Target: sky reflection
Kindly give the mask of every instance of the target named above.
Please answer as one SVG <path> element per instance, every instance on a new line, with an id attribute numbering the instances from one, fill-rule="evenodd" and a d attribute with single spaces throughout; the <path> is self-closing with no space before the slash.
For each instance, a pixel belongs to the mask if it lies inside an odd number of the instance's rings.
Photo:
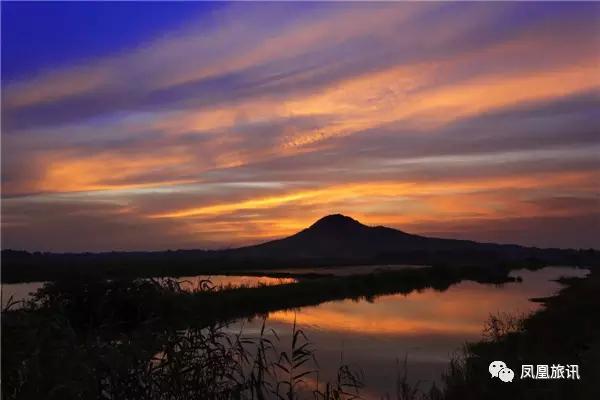
<path id="1" fill-rule="evenodd" d="M 413 382 L 420 380 L 426 385 L 439 380 L 451 356 L 457 352 L 465 341 L 473 341 L 481 338 L 484 323 L 492 313 L 508 312 L 516 315 L 529 313 L 540 308 L 539 303 L 531 302 L 529 298 L 544 297 L 556 293 L 561 286 L 553 280 L 563 276 L 586 276 L 588 271 L 570 268 L 548 267 L 537 271 L 518 270 L 511 274 L 523 277 L 523 282 L 506 284 L 501 286 L 485 285 L 467 281 L 454 285 L 444 292 L 436 292 L 430 289 L 405 295 L 392 295 L 377 297 L 373 302 L 348 300 L 324 303 L 314 307 L 305 307 L 295 311 L 280 311 L 269 314 L 266 326 L 276 330 L 284 345 L 288 345 L 294 320 L 307 335 L 317 352 L 317 358 L 324 378 L 332 379 L 341 360 L 365 371 L 378 371 L 365 377 L 369 390 L 366 394 L 375 399 L 386 393 L 392 393 L 398 369 L 396 365 L 398 359 L 408 358 L 409 379 Z M 255 320 L 236 323 L 231 329 L 237 333 L 242 325 L 244 333 L 251 335 L 257 334 L 263 321 Z"/>

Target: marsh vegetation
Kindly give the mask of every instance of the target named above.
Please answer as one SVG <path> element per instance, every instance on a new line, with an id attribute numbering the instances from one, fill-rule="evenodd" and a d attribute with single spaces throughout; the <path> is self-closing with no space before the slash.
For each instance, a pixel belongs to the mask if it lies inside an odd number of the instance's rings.
<path id="1" fill-rule="evenodd" d="M 228 322 L 239 317 L 260 314 L 272 309 L 291 308 L 326 299 L 374 297 L 388 293 L 403 293 L 428 286 L 441 290 L 466 277 L 484 282 L 515 280 L 507 275 L 491 277 L 471 269 L 437 272 L 418 269 L 379 274 L 373 276 L 326 278 L 285 285 L 218 290 L 208 281 L 201 282 L 194 291 L 185 290 L 173 279 L 93 281 L 70 280 L 47 284 L 19 308 L 9 303 L 2 314 L 3 368 L 3 397 L 9 399 L 49 398 L 172 399 L 200 398 L 213 399 L 290 399 L 313 398 L 330 399 L 369 398 L 369 388 L 364 386 L 364 375 L 370 372 L 340 360 L 335 377 L 327 381 L 320 372 L 319 355 L 306 332 L 294 323 L 285 338 L 263 323 L 258 335 L 247 335 L 243 329 L 233 333 Z M 586 279 L 565 281 L 570 285 L 559 297 L 547 300 L 548 308 L 532 316 L 496 315 L 488 320 L 481 341 L 465 345 L 463 352 L 452 360 L 438 385 L 410 380 L 411 369 L 406 360 L 398 363 L 395 390 L 388 397 L 394 399 L 441 399 L 496 398 L 516 393 L 533 393 L 547 399 L 546 392 L 573 393 L 582 398 L 593 390 L 583 382 L 554 382 L 549 385 L 496 385 L 487 378 L 487 359 L 500 357 L 513 366 L 525 360 L 580 362 L 585 373 L 596 373 L 593 350 L 598 337 L 598 314 L 597 299 L 589 295 L 599 287 L 597 273 Z M 284 289 L 293 295 L 283 296 L 279 291 Z M 585 296 L 586 301 L 575 301 L 578 296 Z"/>

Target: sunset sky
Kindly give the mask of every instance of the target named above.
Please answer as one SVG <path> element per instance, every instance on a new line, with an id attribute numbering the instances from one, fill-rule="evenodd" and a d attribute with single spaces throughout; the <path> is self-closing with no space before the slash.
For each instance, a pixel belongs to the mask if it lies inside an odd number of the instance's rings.
<path id="1" fill-rule="evenodd" d="M 2 3 L 2 247 L 32 250 L 77 251 L 219 248 L 255 243 L 292 234 L 327 214 L 343 213 L 370 225 L 385 225 L 420 234 L 542 246 L 600 248 L 600 3 L 163 3 Z"/>

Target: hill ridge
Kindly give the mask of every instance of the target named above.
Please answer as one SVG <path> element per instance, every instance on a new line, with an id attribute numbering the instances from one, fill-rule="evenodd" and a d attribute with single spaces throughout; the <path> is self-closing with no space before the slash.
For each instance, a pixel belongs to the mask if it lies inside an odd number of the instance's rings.
<path id="1" fill-rule="evenodd" d="M 187 276 L 197 274 L 271 269 L 276 272 L 276 268 L 390 264 L 481 266 L 495 268 L 539 267 L 549 265 L 600 266 L 600 254 L 597 250 L 545 249 L 506 244 L 482 243 L 474 241 L 425 237 L 382 226 L 367 226 L 352 218 L 341 214 L 334 214 L 323 217 L 308 227 L 288 237 L 250 246 L 220 250 L 182 250 L 87 253 L 46 253 L 2 250 L 2 282 L 11 282 L 59 279 L 82 275 L 125 276 Z"/>

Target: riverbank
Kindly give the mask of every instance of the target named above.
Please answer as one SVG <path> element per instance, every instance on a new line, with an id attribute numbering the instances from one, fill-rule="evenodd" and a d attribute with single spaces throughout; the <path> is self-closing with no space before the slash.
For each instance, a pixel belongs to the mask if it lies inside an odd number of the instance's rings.
<path id="1" fill-rule="evenodd" d="M 491 284 L 500 284 L 519 280 L 510 276 L 510 268 L 456 267 L 439 267 L 387 270 L 361 275 L 339 276 L 324 276 L 276 285 L 251 287 L 242 286 L 215 290 L 208 281 L 193 290 L 183 290 L 175 280 L 168 279 L 104 280 L 72 279 L 49 283 L 38 292 L 37 304 L 42 304 L 41 310 L 60 310 L 71 321 L 78 321 L 76 327 L 97 325 L 135 328 L 138 321 L 148 324 L 141 316 L 151 316 L 153 326 L 174 326 L 184 328 L 189 326 L 202 327 L 218 323 L 225 323 L 240 318 L 248 318 L 276 311 L 315 305 L 329 301 L 366 298 L 372 299 L 378 296 L 401 293 L 407 294 L 413 291 L 431 288 L 438 291 L 444 291 L 452 285 L 465 280 Z"/>
<path id="2" fill-rule="evenodd" d="M 443 291 L 453 284 L 465 280 L 487 283 L 500 283 L 513 280 L 506 270 L 449 267 L 411 269 L 359 276 L 316 279 L 290 284 L 253 288 L 240 288 L 218 291 L 202 290 L 192 293 L 179 291 L 173 281 L 155 282 L 148 280 L 122 281 L 64 282 L 48 286 L 38 293 L 35 306 L 3 313 L 3 395 L 7 398 L 28 398 L 9 395 L 15 392 L 36 388 L 32 396 L 49 398 L 48 393 L 57 385 L 66 387 L 81 398 L 97 398 L 80 394 L 78 390 L 84 386 L 93 393 L 106 388 L 102 385 L 90 388 L 91 383 L 108 379 L 120 385 L 131 378 L 129 371 L 136 371 L 134 379 L 165 379 L 171 365 L 187 366 L 189 362 L 204 362 L 206 345 L 223 345 L 210 342 L 205 333 L 212 330 L 221 335 L 220 322 L 247 317 L 276 310 L 294 308 L 342 298 L 373 298 L 383 294 L 402 293 L 427 288 Z M 547 307 L 521 323 L 504 325 L 501 319 L 484 341 L 467 346 L 464 358 L 452 363 L 441 392 L 433 391 L 428 396 L 432 399 L 459 399 L 496 398 L 495 393 L 518 398 L 562 398 L 545 396 L 545 391 L 581 392 L 580 399 L 592 389 L 586 387 L 589 377 L 597 373 L 595 360 L 579 350 L 586 349 L 597 355 L 598 320 L 598 300 L 592 298 L 600 286 L 597 273 L 593 272 L 589 279 L 566 279 L 567 287 L 556 297 L 543 300 Z M 539 355 L 546 355 L 549 362 L 565 364 L 580 361 L 582 380 L 575 382 L 543 382 L 542 394 L 529 397 L 527 382 L 505 384 L 491 379 L 487 370 L 490 360 L 501 359 L 514 368 L 521 363 L 536 364 Z M 148 377 L 144 366 L 157 354 L 174 343 L 184 349 L 171 355 L 173 362 L 164 363 L 166 369 L 157 376 Z M 153 397 L 129 397 L 134 398 L 161 398 L 160 387 L 156 387 Z M 213 384 L 209 382 L 189 389 L 203 390 Z M 67 392 L 59 389 L 60 398 L 72 398 Z M 576 388 L 554 389 L 556 385 L 570 385 Z M 220 350 L 227 354 L 234 349 L 226 346 Z M 584 327 L 586 316 L 591 320 Z M 587 300 L 582 305 L 580 295 Z M 241 361 L 224 359 L 228 363 Z M 309 371 L 302 369 L 298 374 Z"/>
<path id="3" fill-rule="evenodd" d="M 570 278 L 560 280 L 565 286 L 557 295 L 543 299 L 534 299 L 545 304 L 541 310 L 524 319 L 520 320 L 505 316 L 490 320 L 485 328 L 485 336 L 482 341 L 465 345 L 463 356 L 452 363 L 444 380 L 443 398 L 448 400 L 491 399 L 587 399 L 600 398 L 600 387 L 597 382 L 600 377 L 600 286 L 600 270 L 592 269 L 588 278 Z M 537 365 L 548 365 L 550 374 L 550 365 L 577 365 L 580 379 L 568 379 L 566 372 L 563 379 L 521 379 L 522 365 L 533 365 L 535 375 Z M 498 360 L 504 361 L 516 374 L 512 383 L 505 383 L 496 378 L 492 379 L 488 370 L 489 363 Z"/>

